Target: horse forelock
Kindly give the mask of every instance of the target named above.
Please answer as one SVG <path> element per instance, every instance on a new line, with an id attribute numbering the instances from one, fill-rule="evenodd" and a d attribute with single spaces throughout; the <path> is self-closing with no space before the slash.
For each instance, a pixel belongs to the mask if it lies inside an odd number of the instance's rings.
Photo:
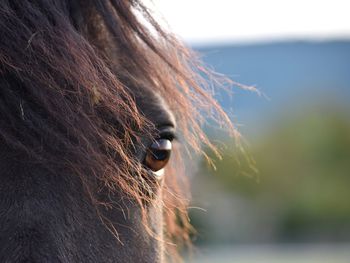
<path id="1" fill-rule="evenodd" d="M 151 195 L 144 190 L 149 183 L 142 177 L 143 167 L 133 157 L 132 144 L 143 136 L 153 137 L 157 129 L 139 110 L 133 96 L 133 89 L 146 86 L 162 96 L 176 117 L 178 129 L 189 146 L 198 151 L 203 143 L 213 147 L 202 131 L 203 113 L 213 116 L 218 123 L 226 125 L 234 131 L 227 117 L 203 86 L 204 82 L 198 72 L 207 73 L 196 60 L 194 55 L 173 36 L 163 31 L 140 1 L 100 0 L 92 1 L 24 0 L 20 1 L 1 1 L 0 12 L 0 35 L 5 37 L 0 42 L 0 139 L 11 149 L 31 160 L 54 172 L 56 167 L 68 168 L 80 177 L 94 201 L 99 202 L 93 194 L 100 189 L 91 189 L 91 180 L 98 179 L 101 185 L 113 191 L 119 189 L 142 206 L 149 201 Z M 164 189 L 165 220 L 169 239 L 189 239 L 186 211 L 187 202 L 183 192 L 185 179 L 179 174 L 166 177 Z M 144 15 L 157 35 L 152 34 L 138 19 L 135 10 Z"/>

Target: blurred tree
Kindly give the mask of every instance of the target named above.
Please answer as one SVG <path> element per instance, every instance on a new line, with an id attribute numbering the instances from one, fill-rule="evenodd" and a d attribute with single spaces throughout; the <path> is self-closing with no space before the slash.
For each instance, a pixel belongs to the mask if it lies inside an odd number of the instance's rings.
<path id="1" fill-rule="evenodd" d="M 194 178 L 194 201 L 206 200 L 209 191 L 210 196 L 224 196 L 231 199 L 231 203 L 241 200 L 241 204 L 246 205 L 248 210 L 233 211 L 230 215 L 227 210 L 241 209 L 237 206 L 232 206 L 223 204 L 215 204 L 222 209 L 216 207 L 215 217 L 218 222 L 222 216 L 243 217 L 246 212 L 246 220 L 242 219 L 240 226 L 234 218 L 228 219 L 232 229 L 228 230 L 226 224 L 223 233 L 228 233 L 234 237 L 227 236 L 222 238 L 218 234 L 220 227 L 209 221 L 214 219 L 210 214 L 210 208 L 205 217 L 202 213 L 193 213 L 193 224 L 199 223 L 200 229 L 206 229 L 207 235 L 200 236 L 202 241 L 209 241 L 213 239 L 225 241 L 314 241 L 350 241 L 350 120 L 348 114 L 334 109 L 311 108 L 298 115 L 281 118 L 277 125 L 270 128 L 270 132 L 250 148 L 251 154 L 256 160 L 260 172 L 258 176 L 252 174 L 251 165 L 241 153 L 232 147 L 227 147 L 223 154 L 223 160 L 219 161 L 213 157 L 218 171 L 209 168 L 203 160 L 200 171 L 201 175 Z M 254 231 L 241 231 L 241 227 L 254 228 Z M 242 224 L 248 220 L 250 224 L 243 226 Z M 263 233 L 266 229 L 270 229 L 269 234 Z M 205 209 L 206 203 L 199 202 Z M 215 200 L 222 202 L 222 197 Z M 214 225 L 215 229 L 207 229 Z M 238 231 L 240 236 L 234 236 Z"/>

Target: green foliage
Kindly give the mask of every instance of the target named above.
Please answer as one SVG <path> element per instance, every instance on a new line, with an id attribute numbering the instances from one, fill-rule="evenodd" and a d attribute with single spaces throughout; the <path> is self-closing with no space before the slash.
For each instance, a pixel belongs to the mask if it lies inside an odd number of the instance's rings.
<path id="1" fill-rule="evenodd" d="M 295 117 L 284 118 L 275 126 L 270 128 L 270 132 L 249 149 L 256 162 L 259 172 L 258 176 L 253 172 L 250 161 L 240 152 L 229 146 L 224 152 L 222 161 L 215 160 L 217 170 L 210 169 L 203 163 L 201 167 L 202 175 L 195 178 L 195 193 L 201 190 L 201 184 L 217 185 L 219 189 L 218 194 L 229 193 L 235 198 L 239 197 L 252 202 L 262 209 L 274 214 L 275 218 L 274 222 L 275 234 L 272 241 L 327 240 L 350 240 L 349 232 L 350 228 L 350 123 L 348 115 L 339 111 L 318 109 L 317 111 L 308 111 Z M 257 209 L 256 214 L 257 220 L 261 220 L 264 215 Z M 345 231 L 343 235 L 338 234 Z"/>

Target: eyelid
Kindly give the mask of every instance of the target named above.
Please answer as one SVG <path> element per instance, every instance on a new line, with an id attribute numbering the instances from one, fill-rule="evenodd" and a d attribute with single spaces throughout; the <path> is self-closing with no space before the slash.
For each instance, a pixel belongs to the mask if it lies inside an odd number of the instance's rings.
<path id="1" fill-rule="evenodd" d="M 159 131 L 158 135 L 159 139 L 167 139 L 171 141 L 176 140 L 178 140 L 178 137 L 176 133 L 174 128 L 172 127 L 163 127 L 158 129 Z"/>

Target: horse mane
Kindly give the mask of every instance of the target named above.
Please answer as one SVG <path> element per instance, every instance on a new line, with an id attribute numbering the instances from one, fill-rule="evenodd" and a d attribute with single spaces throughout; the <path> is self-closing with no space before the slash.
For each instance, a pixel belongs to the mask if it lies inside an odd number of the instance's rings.
<path id="1" fill-rule="evenodd" d="M 118 0 L 24 0 L 18 1 L 2 0 L 0 7 L 0 94 L 0 140 L 24 162 L 29 160 L 54 172 L 61 166 L 79 176 L 91 197 L 98 206 L 102 203 L 95 194 L 101 189 L 92 189 L 92 181 L 111 191 L 121 191 L 145 209 L 151 198 L 152 184 L 142 176 L 144 167 L 134 160 L 132 147 L 128 147 L 145 135 L 154 136 L 156 129 L 138 109 L 131 92 L 133 88 L 145 84 L 161 95 L 177 118 L 177 128 L 182 135 L 186 148 L 200 152 L 203 144 L 215 149 L 202 130 L 201 125 L 208 116 L 221 125 L 227 125 L 230 130 L 235 131 L 227 116 L 213 98 L 204 78 L 208 73 L 193 53 L 171 34 L 163 30 L 153 18 L 151 13 L 140 1 Z M 165 178 L 164 197 L 166 237 L 169 242 L 189 241 L 189 224 L 186 212 L 187 208 L 186 177 L 180 174 L 173 174 Z M 139 20 L 140 15 L 148 22 L 147 26 Z"/>

